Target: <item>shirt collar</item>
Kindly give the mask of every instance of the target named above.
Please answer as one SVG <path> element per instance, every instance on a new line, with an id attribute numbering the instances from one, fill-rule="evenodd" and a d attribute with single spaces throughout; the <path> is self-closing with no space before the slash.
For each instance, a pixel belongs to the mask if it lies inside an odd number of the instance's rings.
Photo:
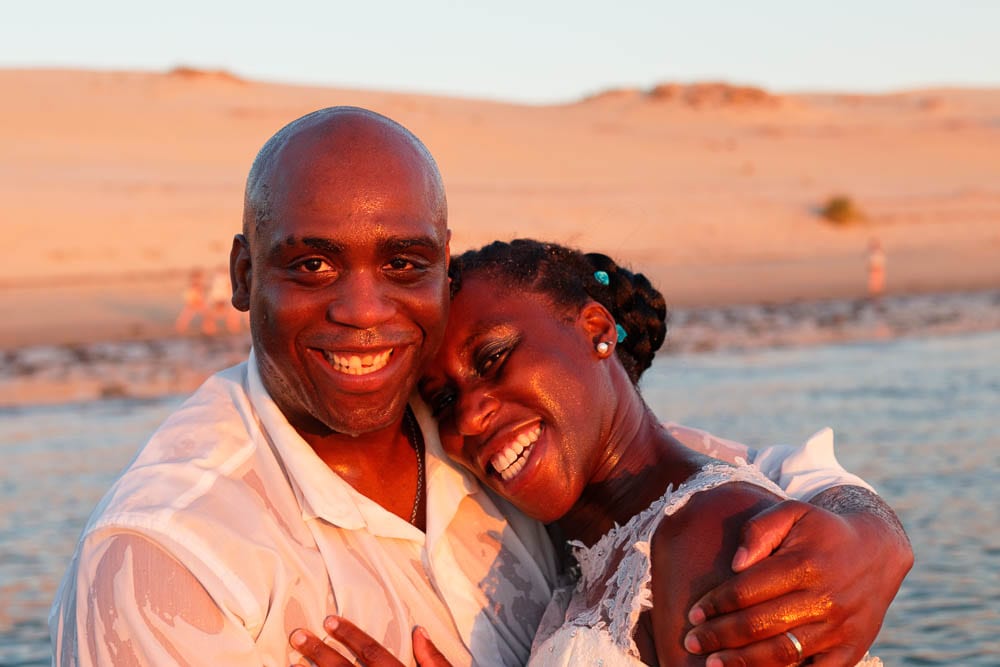
<path id="1" fill-rule="evenodd" d="M 344 529 L 359 530 L 364 529 L 378 536 L 424 541 L 424 534 L 415 527 L 357 491 L 323 462 L 308 443 L 295 431 L 268 393 L 261 379 L 255 352 L 251 349 L 248 366 L 248 395 L 265 433 L 284 467 L 301 505 L 304 520 L 318 518 Z M 417 396 L 410 402 L 424 437 L 427 498 L 427 540 L 433 544 L 446 529 L 463 498 L 478 490 L 478 483 L 470 474 L 454 466 L 443 453 L 436 424 L 429 410 Z"/>
<path id="2" fill-rule="evenodd" d="M 418 422 L 424 437 L 425 448 L 426 484 L 428 489 L 427 510 L 427 535 L 428 547 L 433 549 L 452 521 L 462 500 L 469 495 L 482 492 L 478 482 L 473 475 L 452 462 L 445 454 L 440 440 L 438 426 L 430 410 L 417 394 L 411 397 L 410 403 Z"/>

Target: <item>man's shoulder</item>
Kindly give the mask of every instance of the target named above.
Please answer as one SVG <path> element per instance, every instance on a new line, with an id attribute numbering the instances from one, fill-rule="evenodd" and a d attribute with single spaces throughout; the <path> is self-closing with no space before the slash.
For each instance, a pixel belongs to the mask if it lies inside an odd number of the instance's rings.
<path id="1" fill-rule="evenodd" d="M 246 361 L 215 374 L 206 380 L 179 408 L 169 415 L 140 450 L 126 472 L 149 467 L 179 465 L 187 467 L 193 464 L 202 467 L 214 468 L 220 458 L 228 458 L 236 451 L 242 450 L 258 429 L 253 409 L 246 390 Z"/>
<path id="2" fill-rule="evenodd" d="M 246 367 L 244 363 L 213 375 L 163 422 L 120 475 L 96 509 L 88 526 L 88 531 L 117 526 L 124 529 L 147 531 L 169 531 L 180 513 L 186 522 L 197 520 L 213 523 L 224 521 L 257 494 L 252 485 L 246 484 L 245 477 L 278 466 L 266 437 L 259 428 L 245 388 Z"/>
<path id="3" fill-rule="evenodd" d="M 76 587 L 96 576 L 96 569 L 105 557 L 119 549 L 142 562 L 158 557 L 168 558 L 193 576 L 222 609 L 230 610 L 249 627 L 258 627 L 267 614 L 266 603 L 275 588 L 275 577 L 295 578 L 304 557 L 314 567 L 323 565 L 313 549 L 308 524 L 294 519 L 303 513 L 281 463 L 260 426 L 246 390 L 246 364 L 242 364 L 212 376 L 163 422 L 117 479 L 91 515 L 77 545 L 74 562 L 56 605 L 79 594 Z M 293 549 L 298 559 L 275 565 L 274 554 Z"/>

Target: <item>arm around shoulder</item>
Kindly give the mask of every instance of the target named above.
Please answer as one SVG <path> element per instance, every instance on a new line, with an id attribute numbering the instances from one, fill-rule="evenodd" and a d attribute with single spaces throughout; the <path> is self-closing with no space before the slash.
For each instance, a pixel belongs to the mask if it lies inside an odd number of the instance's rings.
<path id="1" fill-rule="evenodd" d="M 836 656 L 837 664 L 854 664 L 860 660 L 877 635 L 889 605 L 913 562 L 912 548 L 895 515 L 885 502 L 865 488 L 838 485 L 813 497 L 811 504 L 788 499 L 747 520 L 732 568 L 739 573 L 723 582 L 699 600 L 690 613 L 700 621 L 691 634 L 700 654 L 720 651 L 728 659 L 749 661 L 749 655 L 780 657 L 787 655 L 790 644 L 783 633 L 793 631 L 806 657 L 818 655 Z M 817 608 L 823 612 L 818 620 L 812 615 Z"/>

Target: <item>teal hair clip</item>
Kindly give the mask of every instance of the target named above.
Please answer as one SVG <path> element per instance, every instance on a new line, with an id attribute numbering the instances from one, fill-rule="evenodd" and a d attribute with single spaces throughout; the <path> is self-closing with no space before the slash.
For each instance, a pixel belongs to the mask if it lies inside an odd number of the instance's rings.
<path id="1" fill-rule="evenodd" d="M 627 337 L 627 333 L 623 326 L 619 324 L 616 324 L 617 338 L 617 342 L 620 343 L 624 341 Z"/>
<path id="2" fill-rule="evenodd" d="M 610 281 L 608 273 L 602 270 L 594 271 L 594 277 L 601 285 L 608 286 L 610 283 Z"/>

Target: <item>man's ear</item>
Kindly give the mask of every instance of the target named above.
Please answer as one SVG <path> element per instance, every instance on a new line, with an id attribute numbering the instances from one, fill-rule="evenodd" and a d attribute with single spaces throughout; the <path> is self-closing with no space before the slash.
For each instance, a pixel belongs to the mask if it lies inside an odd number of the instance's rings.
<path id="1" fill-rule="evenodd" d="M 232 288 L 232 305 L 241 312 L 248 312 L 250 308 L 251 273 L 252 263 L 249 242 L 243 234 L 236 234 L 233 240 L 230 256 L 230 273 Z"/>
<path id="2" fill-rule="evenodd" d="M 613 345 L 617 338 L 614 318 L 604 306 L 595 301 L 591 301 L 581 309 L 577 321 L 587 336 L 593 348 L 596 349 L 597 343 L 606 342 Z"/>

